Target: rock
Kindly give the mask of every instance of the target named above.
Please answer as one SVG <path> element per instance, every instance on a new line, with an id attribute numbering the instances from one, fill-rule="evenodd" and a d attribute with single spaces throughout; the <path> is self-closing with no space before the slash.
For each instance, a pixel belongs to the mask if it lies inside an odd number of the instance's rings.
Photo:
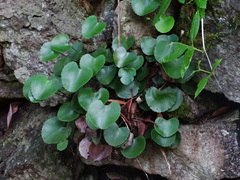
<path id="1" fill-rule="evenodd" d="M 213 76 L 206 87 L 207 90 L 214 92 L 223 93 L 229 100 L 240 103 L 240 81 L 239 79 L 240 65 L 239 61 L 240 57 L 240 20 L 239 16 L 240 12 L 239 3 L 235 0 L 226 0 L 224 1 L 209 1 L 208 6 L 206 13 L 206 17 L 204 20 L 205 41 L 207 49 L 208 54 L 210 58 L 212 64 L 219 59 L 223 59 L 216 71 L 216 80 Z M 185 25 L 189 23 L 185 21 L 192 21 L 189 18 L 189 8 L 182 7 L 182 14 L 186 16 L 181 17 L 181 21 L 180 25 L 184 30 L 185 32 L 189 31 L 189 26 Z M 203 69 L 209 70 L 209 65 L 206 58 L 204 54 L 197 53 L 193 61 L 196 62 L 199 60 L 203 60 L 201 64 Z M 197 39 L 196 46 L 201 49 L 202 44 L 201 41 L 201 32 L 200 30 Z M 198 74 L 198 80 L 202 77 L 206 76 L 206 74 Z M 217 79 L 220 85 L 219 87 Z"/>
<path id="2" fill-rule="evenodd" d="M 204 179 L 213 180 L 225 178 L 233 178 L 240 177 L 240 148 L 239 146 L 240 142 L 239 138 L 240 134 L 239 126 L 240 128 L 239 111 L 237 110 L 223 116 L 209 120 L 207 123 L 199 125 L 181 125 L 180 130 L 182 137 L 182 141 L 179 147 L 174 150 L 162 148 L 154 144 L 148 143 L 145 151 L 138 157 L 134 159 L 116 159 L 112 158 L 106 159 L 100 162 L 93 162 L 90 160 L 81 159 L 86 163 L 96 165 L 111 164 L 136 167 L 150 174 L 159 174 L 169 180 L 202 180 Z M 167 155 L 165 159 L 163 154 Z"/>
<path id="3" fill-rule="evenodd" d="M 6 133 L 6 134 L 0 137 L 0 171 L 2 176 L 0 179 L 53 179 L 51 180 L 58 179 L 74 179 L 73 171 L 77 166 L 74 164 L 75 160 L 71 159 L 72 157 L 65 158 L 63 162 L 63 153 L 57 151 L 55 146 L 48 145 L 43 142 L 41 136 L 41 128 L 44 121 L 51 117 L 55 115 L 55 110 L 50 108 L 42 108 L 38 105 L 28 103 L 24 103 L 20 108 L 11 123 L 11 127 Z M 78 162 L 80 167 L 82 162 Z"/>
<path id="4" fill-rule="evenodd" d="M 0 99 L 18 99 L 23 98 L 22 91 L 22 84 L 17 81 L 13 82 L 15 81 L 8 82 L 0 81 Z"/>

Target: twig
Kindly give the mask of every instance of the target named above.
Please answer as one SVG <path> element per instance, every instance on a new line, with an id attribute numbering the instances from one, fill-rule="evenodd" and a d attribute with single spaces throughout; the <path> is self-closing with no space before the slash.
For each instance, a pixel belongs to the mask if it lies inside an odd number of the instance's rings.
<path id="1" fill-rule="evenodd" d="M 120 15 L 121 11 L 120 6 L 120 0 L 118 0 L 118 17 L 117 15 L 118 21 L 118 45 L 120 48 Z"/>
<path id="2" fill-rule="evenodd" d="M 170 175 L 172 174 L 171 167 L 171 166 L 167 158 L 166 154 L 162 149 L 161 147 L 160 150 L 163 155 L 165 160 L 168 167 L 168 168 Z"/>
<path id="3" fill-rule="evenodd" d="M 211 62 L 206 50 L 205 43 L 204 28 L 204 20 L 205 19 L 201 18 L 201 25 L 202 39 L 203 50 L 206 56 L 208 63 L 210 67 L 211 71 L 213 70 Z M 214 77 L 220 89 L 222 88 L 215 74 L 213 74 Z"/>

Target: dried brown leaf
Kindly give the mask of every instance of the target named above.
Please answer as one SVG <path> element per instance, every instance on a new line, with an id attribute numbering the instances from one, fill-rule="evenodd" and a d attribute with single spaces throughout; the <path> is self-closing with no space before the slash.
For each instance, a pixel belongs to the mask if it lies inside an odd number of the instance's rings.
<path id="1" fill-rule="evenodd" d="M 9 128 L 12 118 L 13 114 L 17 112 L 18 109 L 20 104 L 22 103 L 20 102 L 12 102 L 14 103 L 10 103 L 9 108 L 9 110 L 7 116 L 7 130 Z"/>
<path id="2" fill-rule="evenodd" d="M 75 122 L 76 127 L 80 130 L 81 133 L 86 133 L 86 130 L 88 126 L 87 124 L 84 116 L 80 116 Z"/>
<path id="3" fill-rule="evenodd" d="M 90 146 L 89 150 L 89 154 L 90 156 L 93 160 L 94 161 L 99 161 L 109 156 L 110 154 L 111 156 L 112 151 L 112 147 L 108 145 L 99 144 L 95 145 L 93 142 Z"/>
<path id="4" fill-rule="evenodd" d="M 93 142 L 89 141 L 89 139 L 85 137 L 86 138 L 83 138 L 79 144 L 79 149 L 80 155 L 86 159 L 88 159 L 89 155 L 89 150 L 90 146 L 92 143 Z"/>

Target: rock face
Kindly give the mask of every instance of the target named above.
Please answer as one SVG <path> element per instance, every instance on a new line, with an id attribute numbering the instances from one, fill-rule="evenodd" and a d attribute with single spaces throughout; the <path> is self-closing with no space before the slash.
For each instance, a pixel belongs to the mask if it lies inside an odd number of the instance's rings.
<path id="1" fill-rule="evenodd" d="M 181 126 L 180 130 L 182 137 L 181 145 L 176 149 L 172 150 L 166 149 L 162 149 L 156 145 L 148 144 L 145 152 L 135 159 L 114 160 L 110 158 L 100 162 L 93 162 L 82 159 L 83 161 L 89 164 L 101 165 L 106 164 L 112 164 L 136 167 L 143 170 L 148 173 L 153 174 L 158 174 L 170 180 L 201 180 L 205 179 L 212 180 L 226 178 L 240 177 L 240 149 L 239 145 L 240 141 L 239 139 L 240 133 L 239 129 L 240 123 L 238 110 L 221 117 L 209 120 L 207 123 L 200 125 L 185 125 Z M 163 151 L 166 155 L 166 159 L 164 158 Z"/>
<path id="2" fill-rule="evenodd" d="M 0 179 L 4 180 L 5 179 L 56 179 L 56 180 L 60 177 L 63 179 L 73 179 L 73 169 L 69 166 L 67 166 L 61 158 L 62 154 L 56 150 L 56 147 L 48 145 L 43 142 L 41 138 L 41 131 L 42 123 L 47 119 L 54 115 L 53 109 L 49 108 L 42 108 L 38 105 L 34 105 L 29 103 L 25 103 L 25 104 L 21 106 L 17 114 L 15 114 L 11 124 L 12 127 L 7 131 L 5 135 L 0 137 Z M 66 163 L 72 163 L 70 159 Z"/>
<path id="3" fill-rule="evenodd" d="M 240 10 L 239 3 L 235 0 L 225 0 L 223 1 L 209 1 L 208 5 L 208 9 L 206 12 L 206 18 L 204 19 L 205 41 L 208 53 L 212 63 L 219 59 L 223 59 L 220 65 L 217 69 L 216 73 L 216 77 L 218 79 L 220 86 L 217 83 L 215 78 L 211 78 L 206 88 L 208 91 L 223 93 L 229 100 L 240 103 L 240 78 L 239 80 L 240 72 L 240 61 L 239 63 L 240 55 L 240 16 L 239 18 Z M 196 54 L 194 61 L 202 60 L 202 67 L 205 69 L 210 69 L 206 58 L 204 54 Z M 187 14 L 186 9 L 183 8 L 182 14 Z M 199 39 L 199 44 L 202 42 L 200 42 L 201 30 L 198 35 Z M 199 45 L 199 49 L 201 46 Z M 201 75 L 198 76 L 202 77 Z"/>

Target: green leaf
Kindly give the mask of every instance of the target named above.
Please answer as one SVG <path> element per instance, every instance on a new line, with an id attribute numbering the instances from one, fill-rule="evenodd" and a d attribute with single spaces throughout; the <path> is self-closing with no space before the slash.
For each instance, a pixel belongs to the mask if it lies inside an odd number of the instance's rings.
<path id="1" fill-rule="evenodd" d="M 174 60 L 180 57 L 185 51 L 188 47 L 185 45 L 181 43 L 174 43 L 176 42 L 169 43 L 165 41 L 159 41 L 156 45 L 154 52 L 154 55 L 156 59 L 159 63 L 166 63 Z"/>
<path id="2" fill-rule="evenodd" d="M 61 53 L 67 52 L 68 51 L 71 49 L 71 45 L 68 44 L 69 40 L 69 39 L 68 35 L 64 34 L 59 34 L 53 38 L 51 42 L 51 49 L 56 52 Z"/>
<path id="3" fill-rule="evenodd" d="M 157 43 L 161 41 L 165 41 L 169 43 L 174 42 L 178 42 L 179 41 L 179 37 L 175 34 L 170 34 L 172 35 L 161 35 L 157 37 L 156 41 Z"/>
<path id="4" fill-rule="evenodd" d="M 70 59 L 66 57 L 63 58 L 58 60 L 55 64 L 53 70 L 55 75 L 57 76 L 61 76 L 62 68 L 63 70 L 64 66 L 70 62 Z"/>
<path id="5" fill-rule="evenodd" d="M 160 117 L 155 120 L 155 123 L 154 127 L 155 131 L 163 137 L 169 137 L 173 135 L 178 131 L 179 125 L 179 120 L 177 118 L 173 118 L 166 120 L 164 118 L 160 118 Z"/>
<path id="6" fill-rule="evenodd" d="M 59 109 L 57 113 L 57 116 L 60 121 L 62 121 L 69 122 L 74 120 L 77 119 L 77 118 L 80 114 L 75 111 L 74 110 L 72 107 L 70 102 L 65 102 L 67 103 L 62 104 Z"/>
<path id="7" fill-rule="evenodd" d="M 35 75 L 33 79 L 31 81 L 31 87 L 30 89 L 33 96 L 36 100 L 43 100 L 48 98 L 53 95 L 58 91 L 61 86 L 61 84 L 58 79 L 54 79 L 48 80 L 46 76 L 44 75 Z"/>
<path id="8" fill-rule="evenodd" d="M 68 145 L 68 141 L 66 138 L 65 140 L 57 144 L 57 149 L 60 151 L 62 151 L 66 149 Z"/>
<path id="9" fill-rule="evenodd" d="M 199 8 L 201 8 L 206 9 L 207 5 L 207 0 L 195 0 L 196 3 Z"/>
<path id="10" fill-rule="evenodd" d="M 178 0 L 180 3 L 184 4 L 185 2 L 185 0 Z"/>
<path id="11" fill-rule="evenodd" d="M 109 93 L 107 89 L 103 88 L 101 88 L 96 92 L 94 93 L 91 88 L 82 88 L 79 92 L 78 97 L 78 101 L 81 106 L 87 111 L 88 111 L 90 104 L 96 100 L 101 100 L 104 105 L 108 100 L 109 98 Z"/>
<path id="12" fill-rule="evenodd" d="M 58 120 L 57 117 L 51 117 L 53 118 L 48 119 L 43 125 L 42 129 L 41 134 L 43 141 L 47 144 L 57 144 L 63 141 L 70 136 L 71 132 L 71 128 L 69 127 L 64 127 L 64 123 Z"/>
<path id="13" fill-rule="evenodd" d="M 177 148 L 180 144 L 181 140 L 181 135 L 178 131 L 176 134 L 176 137 L 174 143 L 170 145 L 170 148 L 175 149 L 173 148 Z"/>
<path id="14" fill-rule="evenodd" d="M 158 0 L 132 0 L 131 3 L 132 8 L 135 13 L 140 16 L 143 16 L 154 11 L 159 7 L 160 3 L 160 1 Z"/>
<path id="15" fill-rule="evenodd" d="M 35 100 L 35 99 L 32 94 L 31 91 L 31 85 L 34 80 L 38 78 L 37 77 L 40 75 L 34 75 L 32 76 L 25 81 L 27 82 L 25 82 L 22 90 L 23 94 L 24 97 L 34 103 L 38 103 L 40 101 Z"/>
<path id="16" fill-rule="evenodd" d="M 150 36 L 146 36 L 142 38 L 141 41 L 141 48 L 144 54 L 149 55 L 149 56 L 154 54 L 154 50 L 156 43 L 156 39 L 155 39 Z"/>
<path id="17" fill-rule="evenodd" d="M 159 19 L 155 24 L 156 29 L 160 32 L 162 33 L 166 33 L 170 31 L 173 27 L 175 22 L 175 19 L 171 16 L 167 16 L 161 15 Z"/>
<path id="18" fill-rule="evenodd" d="M 93 76 L 97 74 L 102 67 L 104 66 L 105 62 L 105 56 L 103 55 L 101 55 L 95 58 L 93 57 L 89 54 L 86 54 L 82 56 L 80 60 L 80 68 L 85 69 L 83 68 L 88 68 L 92 69 L 93 73 Z"/>
<path id="19" fill-rule="evenodd" d="M 120 39 L 120 46 L 124 47 L 126 50 L 130 49 L 134 43 L 135 41 L 134 37 L 132 36 L 128 37 L 127 39 L 123 36 L 121 34 Z M 112 42 L 112 48 L 114 52 L 119 46 L 118 45 L 118 37 L 115 37 Z"/>
<path id="20" fill-rule="evenodd" d="M 125 67 L 127 65 L 135 60 L 137 56 L 135 53 L 128 53 L 125 49 L 124 47 L 120 47 L 116 49 L 113 55 L 115 65 L 119 68 Z"/>
<path id="21" fill-rule="evenodd" d="M 146 145 L 146 141 L 144 137 L 142 136 L 138 136 L 140 137 L 135 138 L 132 143 L 133 144 L 125 149 L 122 149 L 120 150 L 122 154 L 125 158 L 132 159 L 130 158 L 135 158 L 141 154 L 144 150 Z"/>
<path id="22" fill-rule="evenodd" d="M 200 25 L 200 18 L 199 11 L 198 11 L 194 14 L 191 26 L 190 32 L 189 36 L 190 34 L 190 39 L 193 45 L 194 40 L 196 37 L 196 36 L 198 33 Z"/>
<path id="23" fill-rule="evenodd" d="M 127 65 L 125 66 L 128 68 L 132 68 L 136 70 L 138 70 L 141 66 L 142 68 L 142 66 L 144 62 L 144 57 L 142 56 L 137 56 L 134 61 L 130 63 Z"/>
<path id="24" fill-rule="evenodd" d="M 134 77 L 135 75 L 136 77 L 136 70 L 132 68 L 120 68 L 118 72 L 118 76 L 120 77 L 120 81 L 125 85 L 129 85 L 132 81 L 133 83 Z"/>
<path id="25" fill-rule="evenodd" d="M 108 105 L 104 105 L 101 100 L 95 100 L 95 101 L 91 103 L 89 107 L 87 112 L 86 117 L 94 126 L 100 129 L 106 129 L 108 128 L 119 118 L 121 109 L 120 105 L 116 102 L 113 102 Z"/>
<path id="26" fill-rule="evenodd" d="M 82 36 L 87 39 L 89 39 L 98 34 L 102 32 L 106 26 L 106 23 L 102 22 L 97 23 L 97 17 L 92 15 L 93 16 L 90 16 L 86 19 L 83 21 L 82 26 Z"/>
<path id="27" fill-rule="evenodd" d="M 79 69 L 79 68 L 76 62 L 71 62 L 64 66 L 64 67 L 61 74 L 63 87 L 68 91 L 71 92 L 76 92 L 81 87 L 87 83 L 92 77 L 93 73 L 91 69 L 89 68 Z"/>
<path id="28" fill-rule="evenodd" d="M 52 60 L 53 60 L 59 57 L 60 54 L 57 52 L 56 52 L 51 49 L 51 42 L 47 42 L 45 43 L 41 46 L 40 53 L 40 60 L 44 62 L 46 62 Z"/>
<path id="29" fill-rule="evenodd" d="M 156 24 L 157 21 L 158 23 L 160 16 L 164 15 L 166 11 L 170 5 L 171 4 L 171 0 L 162 0 L 159 2 L 161 2 L 159 11 L 158 12 L 155 16 L 153 20 L 153 24 Z"/>
<path id="30" fill-rule="evenodd" d="M 183 94 L 181 90 L 177 88 L 172 88 L 173 93 L 175 91 L 176 96 L 177 98 L 176 103 L 167 111 L 169 112 L 176 111 L 174 110 L 178 109 L 181 104 L 182 104 L 183 100 Z"/>
<path id="31" fill-rule="evenodd" d="M 85 114 L 86 112 L 85 111 L 80 105 L 78 101 L 78 94 L 74 94 L 73 98 L 72 96 L 71 105 L 72 109 L 76 112 L 80 114 Z"/>
<path id="32" fill-rule="evenodd" d="M 117 72 L 117 69 L 115 65 L 108 65 L 110 66 L 105 66 L 100 70 L 96 76 L 96 77 L 101 84 L 106 85 L 110 84 L 114 78 Z"/>
<path id="33" fill-rule="evenodd" d="M 150 87 L 146 92 L 146 93 L 145 97 L 148 105 L 151 109 L 152 111 L 160 113 L 160 112 L 164 112 L 170 109 L 176 102 L 177 98 L 175 92 L 172 91 L 170 87 L 160 91 L 156 88 L 154 87 Z"/>
<path id="34" fill-rule="evenodd" d="M 172 143 L 173 145 L 176 139 L 176 134 L 172 135 L 174 136 L 167 137 L 163 137 L 156 132 L 154 128 L 151 132 L 151 137 L 154 142 L 159 145 L 163 147 L 168 147 L 172 145 Z"/>
<path id="35" fill-rule="evenodd" d="M 67 57 L 72 60 L 77 61 L 75 60 L 80 60 L 80 59 L 84 53 L 83 48 L 83 43 L 79 42 L 75 42 L 77 43 L 74 43 L 70 51 L 69 50 L 69 55 Z"/>
<path id="36" fill-rule="evenodd" d="M 104 130 L 104 138 L 106 142 L 110 145 L 114 147 L 117 147 L 125 143 L 128 139 L 130 134 L 130 130 L 126 127 L 117 127 L 119 126 L 115 123 L 113 124 L 108 128 Z"/>
<path id="37" fill-rule="evenodd" d="M 195 98 L 200 94 L 207 84 L 208 81 L 211 76 L 212 75 L 208 75 L 207 77 L 201 79 L 198 84 L 197 86 L 197 90 L 196 90 L 194 98 Z"/>
<path id="38" fill-rule="evenodd" d="M 113 55 L 110 49 L 100 48 L 99 48 L 91 54 L 94 58 L 95 58 L 101 55 L 104 55 L 106 59 L 106 62 L 113 62 Z"/>
<path id="39" fill-rule="evenodd" d="M 144 66 L 145 67 L 140 68 L 137 72 L 137 74 L 136 78 L 138 81 L 142 81 L 148 76 L 149 72 L 148 68 Z"/>
<path id="40" fill-rule="evenodd" d="M 123 99 L 130 99 L 132 97 L 136 96 L 139 91 L 140 85 L 140 83 L 139 82 L 135 80 L 131 83 L 129 85 L 125 85 L 120 82 L 120 80 L 117 80 L 115 83 L 114 88 L 115 86 L 115 91 L 118 97 L 119 97 Z"/>
<path id="41" fill-rule="evenodd" d="M 212 71 L 215 71 L 219 64 L 221 63 L 222 59 L 218 59 L 218 60 L 214 62 L 213 66 Z"/>

